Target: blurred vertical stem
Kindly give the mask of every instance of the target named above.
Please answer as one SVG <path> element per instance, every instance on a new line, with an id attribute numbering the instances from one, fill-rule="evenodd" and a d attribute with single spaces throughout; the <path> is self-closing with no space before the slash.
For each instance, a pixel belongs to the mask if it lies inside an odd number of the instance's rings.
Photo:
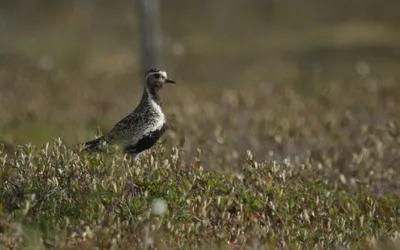
<path id="1" fill-rule="evenodd" d="M 161 58 L 160 53 L 162 44 L 161 37 L 161 29 L 159 20 L 160 18 L 160 8 L 159 0 L 137 0 L 138 10 L 140 38 L 141 67 L 141 72 L 146 72 L 149 68 L 158 67 L 161 62 Z"/>

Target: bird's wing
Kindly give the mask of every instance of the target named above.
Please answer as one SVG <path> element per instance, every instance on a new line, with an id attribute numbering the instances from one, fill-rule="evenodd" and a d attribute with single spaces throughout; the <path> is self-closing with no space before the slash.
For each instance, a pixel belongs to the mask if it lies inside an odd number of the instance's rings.
<path id="1" fill-rule="evenodd" d="M 143 132 L 141 128 L 145 127 L 144 126 L 145 118 L 143 114 L 139 112 L 134 112 L 124 118 L 113 127 L 111 131 L 107 135 L 107 142 L 114 143 L 124 145 L 131 144 L 135 144 L 139 141 L 140 137 Z"/>

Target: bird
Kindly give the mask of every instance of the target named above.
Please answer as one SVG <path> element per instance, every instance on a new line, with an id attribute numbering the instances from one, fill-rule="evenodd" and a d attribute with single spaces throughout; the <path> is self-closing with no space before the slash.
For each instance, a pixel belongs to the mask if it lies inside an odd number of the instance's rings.
<path id="1" fill-rule="evenodd" d="M 121 147 L 124 153 L 132 156 L 135 161 L 141 153 L 151 148 L 160 138 L 168 128 L 165 116 L 162 110 L 161 92 L 164 86 L 169 83 L 175 84 L 175 82 L 167 77 L 166 71 L 156 68 L 152 68 L 145 73 L 145 83 L 142 96 L 140 102 L 133 112 L 114 125 L 114 127 L 106 134 L 96 139 L 83 143 L 83 150 L 88 151 L 97 152 L 101 150 L 100 147 L 103 143 L 117 145 Z"/>

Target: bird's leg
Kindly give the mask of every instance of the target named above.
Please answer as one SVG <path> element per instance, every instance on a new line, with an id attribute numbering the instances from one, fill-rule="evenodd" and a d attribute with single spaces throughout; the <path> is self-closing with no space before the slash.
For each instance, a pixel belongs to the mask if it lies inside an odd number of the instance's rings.
<path id="1" fill-rule="evenodd" d="M 133 155 L 132 156 L 132 157 L 134 161 L 138 161 L 139 159 L 139 157 L 141 153 L 137 153 Z"/>
<path id="2" fill-rule="evenodd" d="M 133 153 L 135 154 L 130 154 L 131 162 L 130 160 L 130 164 L 132 167 L 135 165 L 133 164 L 139 162 L 139 157 L 140 153 Z"/>

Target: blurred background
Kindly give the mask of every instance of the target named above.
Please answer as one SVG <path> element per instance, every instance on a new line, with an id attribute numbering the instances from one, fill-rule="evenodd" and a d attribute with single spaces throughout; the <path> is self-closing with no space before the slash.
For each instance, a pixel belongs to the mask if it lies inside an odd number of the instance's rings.
<path id="1" fill-rule="evenodd" d="M 206 146 L 216 157 L 215 161 L 236 159 L 248 149 L 254 150 L 264 160 L 276 154 L 280 157 L 294 156 L 303 159 L 307 157 L 322 161 L 328 156 L 338 165 L 348 162 L 368 144 L 380 160 L 397 162 L 397 158 L 389 158 L 387 154 L 394 154 L 390 145 L 397 145 L 383 131 L 389 123 L 398 120 L 399 79 L 400 31 L 399 1 L 357 0 L 246 0 L 206 0 L 200 1 L 171 0 L 160 1 L 159 18 L 162 42 L 160 53 L 161 65 L 178 84 L 164 89 L 164 108 L 172 127 L 167 136 L 167 143 L 184 148 L 192 155 L 196 153 L 196 148 Z M 141 73 L 141 35 L 137 1 L 74 0 L 70 1 L 34 0 L 2 1 L 0 6 L 0 141 L 10 146 L 30 142 L 39 145 L 57 137 L 72 145 L 95 137 L 98 125 L 104 133 L 135 107 L 141 96 L 143 77 Z"/>

